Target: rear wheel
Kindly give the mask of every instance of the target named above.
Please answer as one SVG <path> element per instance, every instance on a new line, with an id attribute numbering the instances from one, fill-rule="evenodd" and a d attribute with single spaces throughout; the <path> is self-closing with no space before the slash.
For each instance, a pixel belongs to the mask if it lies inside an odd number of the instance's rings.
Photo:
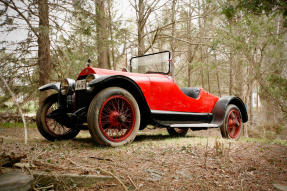
<path id="1" fill-rule="evenodd" d="M 98 143 L 102 145 L 114 146 L 120 146 L 129 143 L 133 141 L 139 128 L 140 124 L 140 111 L 137 103 L 133 96 L 129 92 L 124 89 L 117 87 L 112 87 L 103 90 L 98 94 L 94 97 L 89 107 L 88 114 L 88 122 L 89 130 L 91 134 L 93 139 Z"/>
<path id="2" fill-rule="evenodd" d="M 71 139 L 78 135 L 79 131 L 78 129 L 72 129 L 63 125 L 59 124 L 58 122 L 51 118 L 50 118 L 46 116 L 58 108 L 57 99 L 57 94 L 53 94 L 45 99 L 43 103 L 39 108 L 37 112 L 36 119 L 37 127 L 42 136 L 51 141 L 58 140 L 64 140 Z"/>
<path id="3" fill-rule="evenodd" d="M 221 133 L 223 138 L 231 139 L 235 139 L 235 140 L 239 138 L 241 134 L 242 126 L 242 116 L 240 111 L 238 107 L 232 104 L 228 106 L 225 113 L 225 117 L 223 125 L 220 127 Z"/>
<path id="4" fill-rule="evenodd" d="M 187 134 L 188 130 L 188 128 L 167 128 L 167 130 L 170 136 L 177 137 L 183 137 Z"/>

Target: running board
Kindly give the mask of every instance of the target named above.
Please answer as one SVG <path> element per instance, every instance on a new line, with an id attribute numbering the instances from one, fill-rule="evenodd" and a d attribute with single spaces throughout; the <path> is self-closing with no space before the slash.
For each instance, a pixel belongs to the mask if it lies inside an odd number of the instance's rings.
<path id="1" fill-rule="evenodd" d="M 205 123 L 199 123 L 197 124 L 169 124 L 168 126 L 172 128 L 200 128 L 204 127 L 209 128 L 218 128 L 219 126 L 215 124 Z"/>

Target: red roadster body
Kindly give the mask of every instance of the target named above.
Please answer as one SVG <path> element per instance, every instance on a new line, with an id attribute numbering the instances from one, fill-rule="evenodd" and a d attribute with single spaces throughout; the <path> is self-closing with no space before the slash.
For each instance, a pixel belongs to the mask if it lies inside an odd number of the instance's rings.
<path id="1" fill-rule="evenodd" d="M 97 68 L 87 67 L 79 73 L 78 79 L 81 79 L 82 76 L 86 76 L 90 74 L 96 74 L 100 76 L 124 76 L 129 78 L 134 81 L 138 85 L 142 92 L 148 105 L 151 110 L 173 111 L 186 112 L 207 113 L 211 113 L 212 109 L 219 98 L 215 96 L 210 94 L 202 89 L 201 89 L 199 94 L 197 98 L 193 98 L 186 95 L 182 92 L 172 77 L 167 75 L 161 74 L 147 74 L 124 72 L 101 69 Z"/>
<path id="2" fill-rule="evenodd" d="M 52 88 L 58 92 L 48 97 L 40 107 L 37 114 L 37 126 L 41 134 L 48 140 L 63 139 L 69 139 L 74 137 L 83 129 L 89 129 L 93 139 L 99 144 L 113 146 L 119 146 L 131 142 L 135 137 L 138 130 L 142 130 L 149 124 L 161 127 L 166 128 L 171 136 L 183 136 L 187 133 L 188 129 L 195 130 L 199 130 L 211 128 L 220 128 L 222 136 L 226 138 L 238 139 L 240 135 L 243 123 L 248 121 L 248 117 L 245 105 L 240 98 L 232 96 L 220 98 L 209 93 L 202 89 L 196 88 L 179 88 L 172 77 L 173 65 L 170 61 L 170 53 L 167 51 L 132 58 L 130 64 L 130 72 L 117 71 L 95 68 L 89 66 L 81 71 L 76 80 L 69 79 L 65 79 L 60 83 L 58 82 L 45 85 L 39 88 L 41 92 Z"/>

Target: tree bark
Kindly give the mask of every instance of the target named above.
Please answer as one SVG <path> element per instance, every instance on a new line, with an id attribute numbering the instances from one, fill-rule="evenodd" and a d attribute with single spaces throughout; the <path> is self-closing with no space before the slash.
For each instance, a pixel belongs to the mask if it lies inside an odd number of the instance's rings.
<path id="1" fill-rule="evenodd" d="M 251 83 L 250 87 L 249 98 L 249 113 L 248 111 L 249 115 L 249 121 L 251 126 L 253 123 L 253 105 L 252 100 L 253 102 L 252 97 L 252 92 L 253 94 L 252 90 L 253 86 Z"/>
<path id="2" fill-rule="evenodd" d="M 216 53 L 214 53 L 214 57 L 215 67 L 216 73 L 217 85 L 218 89 L 219 97 L 221 97 L 221 90 L 219 76 L 219 71 L 218 70 L 216 60 L 217 62 Z"/>
<path id="3" fill-rule="evenodd" d="M 98 67 L 101 68 L 109 69 L 112 67 L 110 67 L 109 48 L 108 37 L 109 33 L 108 31 L 107 24 L 106 13 L 105 0 L 97 0 L 96 3 L 96 22 L 97 40 L 98 60 Z"/>
<path id="4" fill-rule="evenodd" d="M 144 28 L 146 21 L 144 17 L 144 13 L 145 9 L 144 2 L 143 0 L 139 0 L 138 3 L 138 19 L 137 23 L 138 27 L 138 56 L 140 56 L 144 54 L 145 47 L 144 42 Z"/>
<path id="5" fill-rule="evenodd" d="M 207 70 L 207 80 L 208 88 L 208 92 L 211 93 L 210 79 L 209 66 L 209 57 L 208 52 L 206 56 L 207 64 L 206 66 Z"/>
<path id="6" fill-rule="evenodd" d="M 50 77 L 51 66 L 50 49 L 49 27 L 49 11 L 48 0 L 40 0 L 38 1 L 39 21 L 38 44 L 38 59 L 37 63 L 39 67 L 39 86 L 49 83 Z M 48 94 L 47 91 L 43 91 L 45 92 L 40 92 L 39 102 L 41 104 Z"/>
<path id="7" fill-rule="evenodd" d="M 176 28 L 174 27 L 176 27 L 175 22 L 175 15 L 176 11 L 175 9 L 177 1 L 178 0 L 172 0 L 171 16 L 172 28 L 172 32 L 171 30 L 172 37 L 175 37 L 175 32 Z M 170 44 L 172 57 L 175 58 L 176 54 L 175 56 L 175 38 L 171 38 L 171 40 Z"/>
<path id="8" fill-rule="evenodd" d="M 231 70 L 233 70 L 232 66 L 233 68 L 233 56 L 231 51 L 230 49 L 229 58 L 229 95 L 232 95 L 233 83 L 233 71 Z M 230 28 L 230 34 L 232 34 L 232 23 L 231 21 L 229 22 Z"/>
<path id="9" fill-rule="evenodd" d="M 111 0 L 108 0 L 108 7 L 109 23 L 109 31 L 111 42 L 111 54 L 112 60 L 110 61 L 112 61 L 111 65 L 114 70 L 116 70 L 115 56 L 114 45 L 113 27 L 112 18 L 111 11 L 112 7 L 111 2 L 112 4 Z"/>

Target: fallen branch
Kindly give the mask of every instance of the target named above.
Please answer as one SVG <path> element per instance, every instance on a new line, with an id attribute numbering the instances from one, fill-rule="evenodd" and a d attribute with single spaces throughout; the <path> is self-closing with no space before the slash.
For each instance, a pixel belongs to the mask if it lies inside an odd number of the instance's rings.
<path id="1" fill-rule="evenodd" d="M 91 158 L 99 160 L 103 160 L 113 162 L 113 160 L 106 158 L 97 157 L 93 156 L 88 157 Z"/>
<path id="2" fill-rule="evenodd" d="M 90 171 L 100 171 L 106 174 L 108 174 L 115 178 L 122 186 L 123 187 L 125 191 L 128 191 L 128 189 L 122 181 L 116 176 L 111 172 L 110 172 L 99 167 L 98 166 L 95 170 L 84 166 L 80 165 L 68 158 L 67 159 L 67 160 L 76 166 L 85 170 Z"/>
<path id="3" fill-rule="evenodd" d="M 0 119 L 1 121 L 10 122 L 20 121 L 22 120 L 22 116 L 19 114 L 15 113 L 1 112 L 0 115 Z M 35 122 L 36 119 L 34 118 L 37 116 L 31 115 L 24 115 L 25 120 L 31 122 Z"/>

